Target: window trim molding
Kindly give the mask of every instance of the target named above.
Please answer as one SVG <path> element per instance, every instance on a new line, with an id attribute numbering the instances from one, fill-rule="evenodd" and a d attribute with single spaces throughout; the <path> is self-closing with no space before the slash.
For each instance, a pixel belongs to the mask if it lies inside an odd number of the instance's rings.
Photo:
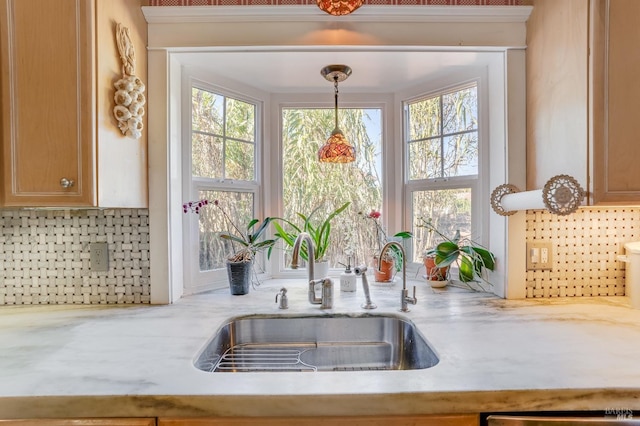
<path id="1" fill-rule="evenodd" d="M 150 261 L 151 267 L 151 304 L 170 304 L 181 296 L 183 275 L 182 254 L 182 198 L 180 157 L 179 153 L 181 120 L 179 110 L 182 65 L 175 53 L 201 50 L 226 52 L 235 50 L 245 52 L 274 50 L 300 51 L 360 49 L 364 51 L 376 50 L 447 51 L 489 51 L 501 53 L 502 62 L 490 65 L 489 85 L 500 99 L 502 106 L 489 105 L 492 121 L 490 135 L 500 139 L 501 151 L 490 153 L 492 162 L 489 179 L 491 187 L 507 182 L 523 188 L 526 183 L 526 90 L 525 77 L 526 19 L 532 11 L 531 7 L 509 6 L 522 12 L 522 17 L 500 18 L 501 22 L 453 22 L 442 25 L 424 25 L 426 18 L 414 14 L 414 22 L 388 23 L 381 14 L 369 16 L 368 22 L 337 22 L 331 17 L 324 16 L 317 21 L 348 29 L 352 37 L 327 47 L 327 39 L 318 31 L 281 9 L 282 15 L 276 22 L 249 22 L 246 16 L 242 18 L 225 17 L 223 24 L 213 26 L 207 23 L 191 23 L 179 15 L 160 20 L 154 19 L 162 8 L 167 14 L 172 11 L 163 8 L 143 7 L 143 13 L 148 23 L 148 92 L 154 94 L 153 107 L 148 110 L 148 121 L 154 125 L 148 127 Z M 501 284 L 496 293 L 502 297 L 524 297 L 526 283 L 524 238 L 525 228 L 525 214 L 521 212 L 507 218 L 490 214 L 491 245 L 504 247 L 497 253 L 498 269 L 494 275 Z M 483 6 L 483 12 L 489 16 L 498 15 L 500 8 Z M 272 135 L 268 119 L 264 124 L 266 135 Z M 364 35 L 373 33 L 378 35 L 374 41 Z M 402 159 L 401 152 L 394 150 L 393 156 Z M 265 169 L 263 177 L 270 182 L 269 173 Z M 266 187 L 265 197 L 273 196 Z M 298 45 L 292 46 L 291 40 L 298 40 Z M 403 207 L 398 203 L 394 207 L 399 210 Z M 257 21 L 265 16 L 254 16 Z"/>

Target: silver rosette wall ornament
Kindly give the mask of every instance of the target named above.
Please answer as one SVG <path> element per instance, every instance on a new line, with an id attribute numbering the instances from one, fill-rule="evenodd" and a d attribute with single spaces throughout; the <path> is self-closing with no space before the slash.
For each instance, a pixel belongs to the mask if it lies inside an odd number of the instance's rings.
<path id="1" fill-rule="evenodd" d="M 115 90 L 114 100 L 116 105 L 113 110 L 114 116 L 118 122 L 118 127 L 124 135 L 137 139 L 141 137 L 143 126 L 144 107 L 146 100 L 144 93 L 145 91 L 145 86 L 141 79 L 135 76 L 135 51 L 129 35 L 129 29 L 118 23 L 116 25 L 116 40 L 118 49 L 122 63 L 122 78 L 114 83 Z"/>

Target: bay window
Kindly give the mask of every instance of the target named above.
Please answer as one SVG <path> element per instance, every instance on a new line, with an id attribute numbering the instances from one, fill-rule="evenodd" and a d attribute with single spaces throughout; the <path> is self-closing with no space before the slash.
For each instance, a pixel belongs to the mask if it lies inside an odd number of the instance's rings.
<path id="1" fill-rule="evenodd" d="M 270 100 L 271 120 L 279 124 L 269 132 L 261 121 L 264 93 L 252 98 L 236 87 L 234 92 L 194 79 L 189 86 L 189 144 L 183 144 L 185 192 L 192 199 L 217 200 L 236 224 L 247 224 L 252 217 L 278 216 L 283 227 L 294 233 L 287 220 L 302 228 L 307 215 L 316 226 L 340 206 L 349 201 L 350 207 L 331 222 L 330 243 L 326 258 L 334 272 L 350 259 L 352 264 L 369 264 L 384 242 L 380 230 L 390 236 L 399 231 L 410 230 L 415 236 L 406 243 L 409 261 L 421 263 L 423 251 L 439 241 L 421 225 L 427 220 L 450 238 L 459 231 L 462 236 L 476 237 L 483 230 L 482 209 L 488 207 L 480 201 L 487 189 L 482 184 L 484 151 L 482 140 L 478 79 L 391 103 L 388 95 L 368 95 L 365 100 L 339 110 L 339 125 L 349 142 L 356 147 L 356 162 L 347 164 L 319 163 L 316 151 L 326 140 L 334 126 L 334 111 L 322 103 L 323 97 L 316 95 L 305 96 L 304 107 L 292 97 L 281 94 Z M 185 284 L 186 294 L 226 285 L 225 259 L 232 250 L 228 242 L 217 237 L 217 232 L 229 230 L 229 222 L 210 205 L 197 215 L 186 215 L 184 233 L 188 253 L 185 258 L 189 278 Z M 289 275 L 290 249 L 281 241 L 274 250 L 271 263 L 261 256 L 256 261 L 257 271 L 283 277 Z M 277 154 L 262 148 L 264 133 L 280 140 L 267 143 Z M 260 165 L 264 165 L 269 182 L 261 182 Z M 266 193 L 271 193 L 264 212 L 261 201 Z M 375 223 L 369 213 L 373 211 L 383 214 Z M 401 120 L 401 126 L 393 126 L 393 117 Z M 395 127 L 396 131 L 386 131 L 385 126 Z M 391 162 L 384 153 L 391 153 Z"/>

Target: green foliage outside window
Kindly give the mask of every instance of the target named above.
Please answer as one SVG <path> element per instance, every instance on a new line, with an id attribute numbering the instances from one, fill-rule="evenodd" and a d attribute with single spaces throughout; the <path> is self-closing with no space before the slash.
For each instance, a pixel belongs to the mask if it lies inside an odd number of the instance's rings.
<path id="1" fill-rule="evenodd" d="M 382 111 L 378 109 L 341 109 L 339 115 L 339 125 L 348 140 L 356 149 L 357 162 L 348 164 L 334 164 L 320 163 L 317 158 L 317 150 L 325 142 L 334 126 L 334 114 L 332 109 L 286 108 L 282 111 L 283 199 L 283 217 L 294 222 L 299 219 L 297 213 L 307 214 L 315 210 L 314 217 L 327 217 L 346 202 L 350 202 L 349 208 L 331 222 L 330 244 L 326 254 L 330 267 L 340 267 L 339 263 L 346 263 L 346 255 L 352 255 L 358 264 L 366 263 L 377 246 L 374 230 L 356 212 L 380 208 L 382 203 L 381 150 L 380 124 L 382 120 Z M 288 266 L 291 260 L 286 252 L 284 263 Z M 304 227 L 301 220 L 297 227 Z M 296 231 L 289 227 L 288 232 Z"/>

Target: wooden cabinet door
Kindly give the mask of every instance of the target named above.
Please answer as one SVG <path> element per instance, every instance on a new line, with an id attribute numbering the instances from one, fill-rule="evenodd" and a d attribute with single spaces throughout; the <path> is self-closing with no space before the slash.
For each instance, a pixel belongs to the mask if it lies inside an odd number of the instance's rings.
<path id="1" fill-rule="evenodd" d="M 301 417 L 296 417 L 252 418 L 248 417 L 240 418 L 225 417 L 217 418 L 158 418 L 158 426 L 479 426 L 479 415 L 435 415 L 413 416 L 379 416 Z"/>
<path id="2" fill-rule="evenodd" d="M 594 147 L 593 151 L 594 197 L 595 203 L 610 204 L 640 204 L 640 138 L 638 134 L 637 118 L 639 110 L 640 86 L 637 80 L 640 73 L 640 55 L 636 54 L 640 40 L 640 27 L 637 20 L 640 15 L 640 0 L 599 0 L 593 2 L 599 9 L 594 19 L 594 27 L 597 31 L 594 35 L 594 39 L 597 43 L 594 47 L 597 61 L 594 65 Z"/>
<path id="3" fill-rule="evenodd" d="M 95 111 L 93 92 L 93 35 L 92 31 L 93 1 L 57 0 L 0 0 L 2 87 L 3 170 L 2 175 L 5 206 L 94 206 L 93 147 L 95 130 L 94 121 Z M 72 185 L 61 184 L 61 179 L 67 179 Z"/>
<path id="4" fill-rule="evenodd" d="M 156 418 L 77 418 L 75 419 L 27 419 L 5 420 L 0 420 L 0 425 L 3 426 L 156 426 Z"/>

